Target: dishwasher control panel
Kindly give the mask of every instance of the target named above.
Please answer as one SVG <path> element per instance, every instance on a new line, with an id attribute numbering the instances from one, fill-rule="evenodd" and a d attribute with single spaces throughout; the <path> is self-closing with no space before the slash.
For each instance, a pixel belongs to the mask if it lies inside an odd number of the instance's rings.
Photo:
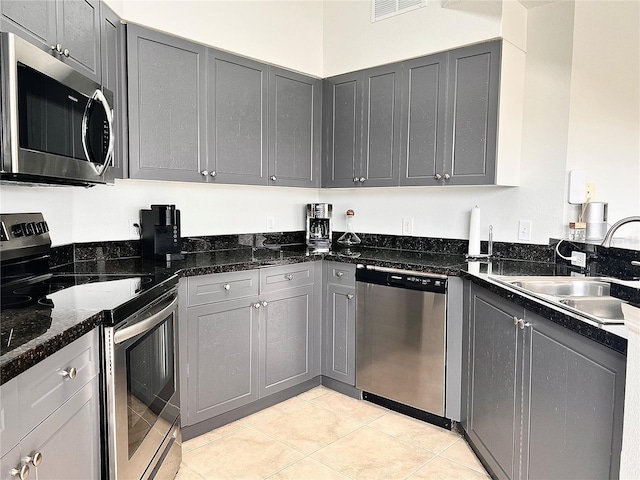
<path id="1" fill-rule="evenodd" d="M 368 267 L 365 267 L 356 269 L 356 281 L 406 289 L 425 291 L 446 294 L 447 282 L 446 277 L 408 272 L 396 272 L 391 269 L 379 270 Z"/>

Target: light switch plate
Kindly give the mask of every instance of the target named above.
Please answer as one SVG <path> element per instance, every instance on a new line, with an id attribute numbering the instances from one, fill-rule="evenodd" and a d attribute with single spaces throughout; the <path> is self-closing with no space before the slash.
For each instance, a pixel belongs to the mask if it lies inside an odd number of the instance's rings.
<path id="1" fill-rule="evenodd" d="M 413 218 L 411 217 L 406 217 L 404 218 L 403 219 L 402 230 L 402 234 L 405 235 L 412 235 L 413 233 Z"/>
<path id="2" fill-rule="evenodd" d="M 518 230 L 518 240 L 531 241 L 531 236 L 532 222 L 529 220 L 520 220 Z"/>

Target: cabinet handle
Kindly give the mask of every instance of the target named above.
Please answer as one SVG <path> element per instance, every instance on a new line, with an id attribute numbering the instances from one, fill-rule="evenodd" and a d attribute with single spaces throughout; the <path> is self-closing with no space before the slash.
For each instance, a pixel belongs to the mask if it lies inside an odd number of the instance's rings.
<path id="1" fill-rule="evenodd" d="M 253 307 L 256 309 L 259 309 L 261 305 L 260 303 L 256 303 L 254 305 L 253 303 Z"/>
<path id="2" fill-rule="evenodd" d="M 28 464 L 30 462 L 33 466 L 38 467 L 41 463 L 43 458 L 41 452 L 35 452 L 32 456 L 28 456 L 24 458 L 24 462 Z"/>
<path id="3" fill-rule="evenodd" d="M 518 327 L 522 330 L 524 330 L 525 327 L 529 327 L 532 325 L 528 322 L 523 321 L 522 319 L 518 321 Z"/>
<path id="4" fill-rule="evenodd" d="M 262 301 L 261 303 L 263 307 L 266 307 L 268 304 L 268 302 L 266 301 Z"/>
<path id="5" fill-rule="evenodd" d="M 354 295 L 352 294 L 347 294 L 347 299 L 349 300 L 353 299 Z"/>
<path id="6" fill-rule="evenodd" d="M 210 173 L 206 170 L 204 170 L 200 173 L 204 176 L 207 177 L 209 174 Z"/>
<path id="7" fill-rule="evenodd" d="M 339 272 L 336 272 L 336 276 L 339 277 L 341 277 L 345 274 L 341 271 L 337 271 Z"/>
<path id="8" fill-rule="evenodd" d="M 293 275 L 291 274 L 286 274 L 285 277 L 285 279 L 290 281 L 293 280 Z"/>
<path id="9" fill-rule="evenodd" d="M 60 372 L 60 373 L 63 377 L 67 377 L 71 379 L 75 379 L 77 375 L 77 371 L 75 367 L 71 367 L 69 368 Z"/>
<path id="10" fill-rule="evenodd" d="M 24 464 L 23 463 L 19 469 L 13 469 L 9 472 L 11 476 L 16 477 L 17 477 L 21 480 L 25 480 L 28 478 L 29 474 L 29 469 L 28 465 Z"/>
<path id="11" fill-rule="evenodd" d="M 449 180 L 451 177 L 451 175 L 447 173 L 444 174 L 444 179 L 447 180 Z"/>
<path id="12" fill-rule="evenodd" d="M 640 266 L 640 261 L 631 261 L 631 265 L 634 266 Z"/>
<path id="13" fill-rule="evenodd" d="M 442 179 L 442 175 L 438 173 L 437 172 L 434 176 L 435 179 L 438 180 Z"/>
<path id="14" fill-rule="evenodd" d="M 231 288 L 230 284 L 224 284 L 224 290 L 229 291 Z"/>
<path id="15" fill-rule="evenodd" d="M 65 49 L 63 50 L 63 54 L 65 57 L 69 57 L 70 55 L 70 51 L 67 49 Z"/>
<path id="16" fill-rule="evenodd" d="M 274 175 L 270 177 L 271 182 L 272 181 L 276 181 L 276 179 L 277 179 L 275 175 Z"/>
<path id="17" fill-rule="evenodd" d="M 364 183 L 366 179 L 364 178 L 366 177 L 360 177 L 359 180 L 360 183 Z"/>

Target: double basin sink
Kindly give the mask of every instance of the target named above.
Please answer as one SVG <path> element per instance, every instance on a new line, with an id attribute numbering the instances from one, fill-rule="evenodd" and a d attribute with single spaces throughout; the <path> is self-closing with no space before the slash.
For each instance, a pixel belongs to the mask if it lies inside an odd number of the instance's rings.
<path id="1" fill-rule="evenodd" d="M 576 277 L 511 277 L 504 276 L 495 278 L 517 289 L 559 304 L 584 315 L 601 324 L 623 324 L 625 319 L 623 308 L 626 302 L 610 295 L 611 288 L 610 279 L 593 277 L 594 278 Z"/>

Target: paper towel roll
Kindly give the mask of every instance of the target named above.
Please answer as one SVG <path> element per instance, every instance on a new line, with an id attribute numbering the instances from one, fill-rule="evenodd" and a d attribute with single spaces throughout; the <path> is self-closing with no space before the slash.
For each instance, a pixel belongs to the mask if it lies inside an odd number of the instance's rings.
<path id="1" fill-rule="evenodd" d="M 470 219 L 469 236 L 468 254 L 472 256 L 480 254 L 480 210 L 477 205 L 471 209 Z"/>

